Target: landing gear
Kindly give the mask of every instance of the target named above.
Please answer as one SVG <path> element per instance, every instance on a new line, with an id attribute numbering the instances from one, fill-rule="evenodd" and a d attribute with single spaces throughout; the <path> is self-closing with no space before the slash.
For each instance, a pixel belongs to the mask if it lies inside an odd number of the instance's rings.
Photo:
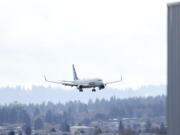
<path id="1" fill-rule="evenodd" d="M 97 90 L 94 88 L 93 87 L 92 92 L 95 92 Z"/>
<path id="2" fill-rule="evenodd" d="M 81 85 L 76 87 L 78 88 L 76 89 L 79 89 L 79 92 L 83 92 L 83 87 Z"/>
<path id="3" fill-rule="evenodd" d="M 82 87 L 80 90 L 79 88 L 79 92 L 83 92 L 83 91 Z"/>

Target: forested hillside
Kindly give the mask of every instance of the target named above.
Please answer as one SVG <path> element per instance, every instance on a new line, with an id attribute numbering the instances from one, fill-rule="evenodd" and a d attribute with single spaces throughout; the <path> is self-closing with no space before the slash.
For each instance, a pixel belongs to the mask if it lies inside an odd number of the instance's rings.
<path id="1" fill-rule="evenodd" d="M 68 123 L 69 125 L 78 124 L 88 125 L 91 121 L 96 120 L 100 120 L 107 121 L 114 118 L 118 119 L 125 118 L 134 118 L 132 117 L 140 118 L 144 117 L 153 118 L 167 115 L 166 114 L 166 96 L 159 96 L 155 97 L 149 97 L 145 98 L 145 97 L 134 98 L 122 99 L 114 97 L 111 97 L 110 100 L 102 99 L 101 100 L 97 99 L 94 101 L 91 100 L 86 104 L 79 101 L 72 101 L 65 103 L 67 104 L 57 103 L 55 104 L 51 102 L 38 104 L 22 104 L 17 102 L 7 105 L 0 105 L 0 124 L 9 123 L 16 123 L 29 124 L 35 126 L 37 122 L 43 123 L 42 125 L 45 123 L 53 124 L 57 124 Z"/>

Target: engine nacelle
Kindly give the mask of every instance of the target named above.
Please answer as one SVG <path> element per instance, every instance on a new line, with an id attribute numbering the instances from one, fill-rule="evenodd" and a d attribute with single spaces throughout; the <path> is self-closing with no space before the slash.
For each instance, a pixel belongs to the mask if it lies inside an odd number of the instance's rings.
<path id="1" fill-rule="evenodd" d="M 105 87 L 105 85 L 101 85 L 100 87 L 99 85 L 99 89 L 104 89 Z"/>

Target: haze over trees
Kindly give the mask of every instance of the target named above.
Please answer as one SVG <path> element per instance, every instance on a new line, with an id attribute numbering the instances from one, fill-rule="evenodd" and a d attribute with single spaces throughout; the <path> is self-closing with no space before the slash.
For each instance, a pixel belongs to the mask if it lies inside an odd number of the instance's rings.
<path id="1" fill-rule="evenodd" d="M 58 87 L 56 88 L 40 86 L 34 86 L 33 85 L 31 89 L 26 89 L 23 87 L 18 86 L 16 87 L 1 87 L 0 90 L 1 95 L 0 93 L 1 104 L 9 104 L 15 101 L 17 101 L 21 103 L 30 104 L 28 103 L 41 104 L 42 102 L 46 102 L 50 101 L 54 103 L 66 103 L 70 101 L 79 101 L 79 100 L 84 103 L 88 103 L 89 100 L 95 101 L 97 98 L 101 100 L 102 99 L 109 99 L 113 96 L 116 95 L 117 98 L 126 99 L 124 98 L 135 97 L 143 97 L 152 96 L 154 97 L 160 95 L 166 95 L 166 86 L 164 85 L 155 86 L 149 85 L 151 86 L 143 86 L 135 90 L 130 88 L 121 90 L 113 88 L 108 88 L 108 87 L 100 91 L 98 89 L 97 92 L 92 92 L 91 89 L 85 89 L 83 93 L 79 93 L 79 91 L 75 88 L 68 88 L 68 86 L 65 90 L 64 87 Z"/>
<path id="2" fill-rule="evenodd" d="M 51 102 L 38 104 L 21 104 L 16 102 L 8 105 L 0 105 L 0 124 L 7 123 L 21 123 L 25 125 L 32 126 L 36 129 L 44 129 L 44 123 L 55 124 L 59 124 L 59 127 L 65 130 L 69 131 L 69 125 L 77 124 L 82 125 L 89 125 L 91 121 L 100 120 L 105 121 L 116 118 L 116 119 L 137 117 L 138 118 L 144 117 L 153 118 L 162 116 L 166 116 L 166 96 L 158 96 L 156 97 L 149 97 L 145 98 L 145 97 L 122 99 L 114 97 L 111 97 L 110 100 L 102 99 L 101 100 L 97 99 L 95 101 L 89 100 L 88 104 L 77 101 L 70 101 L 65 104 L 59 103 L 55 103 L 57 104 Z M 146 130 L 149 130 L 150 122 L 149 124 L 147 120 L 146 126 L 147 124 Z M 119 130 L 123 129 L 122 125 L 120 124 Z M 163 131 L 164 126 L 162 122 L 161 127 Z M 65 127 L 61 126 L 64 125 Z"/>

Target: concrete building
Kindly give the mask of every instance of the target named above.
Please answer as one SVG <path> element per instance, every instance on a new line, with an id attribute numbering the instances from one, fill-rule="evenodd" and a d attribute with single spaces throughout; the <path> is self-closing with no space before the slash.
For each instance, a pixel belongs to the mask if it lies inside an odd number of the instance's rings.
<path id="1" fill-rule="evenodd" d="M 180 2 L 178 3 L 174 3 L 168 4 L 168 88 L 167 113 L 168 135 L 179 135 L 180 133 Z"/>

